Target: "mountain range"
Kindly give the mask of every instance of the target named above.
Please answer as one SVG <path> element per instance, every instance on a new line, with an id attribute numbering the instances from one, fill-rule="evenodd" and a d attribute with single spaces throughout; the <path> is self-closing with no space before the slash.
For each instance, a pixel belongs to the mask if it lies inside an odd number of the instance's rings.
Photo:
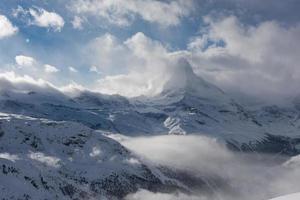
<path id="1" fill-rule="evenodd" d="M 242 103 L 216 86 L 196 75 L 188 64 L 183 62 L 173 73 L 167 81 L 160 93 L 154 96 L 143 96 L 128 98 L 117 95 L 107 95 L 85 90 L 79 90 L 70 95 L 62 92 L 52 86 L 42 87 L 27 85 L 15 85 L 7 80 L 2 80 L 2 84 L 10 87 L 0 87 L 0 167 L 0 179 L 6 181 L 1 181 L 0 192 L 5 195 L 3 199 L 118 199 L 141 188 L 153 191 L 173 191 L 178 190 L 189 192 L 189 187 L 193 182 L 204 186 L 202 178 L 194 178 L 182 172 L 176 173 L 171 169 L 154 166 L 141 159 L 109 135 L 116 134 L 132 137 L 166 135 L 202 135 L 215 138 L 233 151 L 267 153 L 288 156 L 294 156 L 300 154 L 300 108 L 297 99 L 290 105 L 252 104 Z M 16 187 L 21 189 L 15 192 Z"/>

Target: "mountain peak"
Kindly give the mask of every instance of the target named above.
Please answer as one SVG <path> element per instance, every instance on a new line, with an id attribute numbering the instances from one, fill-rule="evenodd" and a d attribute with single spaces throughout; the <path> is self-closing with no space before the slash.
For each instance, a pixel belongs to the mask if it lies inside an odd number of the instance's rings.
<path id="1" fill-rule="evenodd" d="M 185 59 L 180 59 L 175 67 L 174 65 L 174 69 L 171 73 L 170 78 L 166 83 L 163 88 L 163 90 L 159 96 L 192 96 L 204 99 L 217 101 L 222 99 L 227 98 L 224 92 L 216 86 L 208 82 L 201 77 L 196 75 L 193 70 L 191 66 Z"/>

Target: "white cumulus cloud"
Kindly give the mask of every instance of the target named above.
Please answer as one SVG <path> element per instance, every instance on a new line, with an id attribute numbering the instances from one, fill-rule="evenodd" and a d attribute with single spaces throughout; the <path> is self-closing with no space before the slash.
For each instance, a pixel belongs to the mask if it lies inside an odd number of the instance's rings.
<path id="1" fill-rule="evenodd" d="M 68 68 L 70 72 L 77 73 L 79 71 L 75 68 L 70 66 L 69 68 L 68 66 Z"/>
<path id="2" fill-rule="evenodd" d="M 83 29 L 83 22 L 86 21 L 82 18 L 78 16 L 74 16 L 73 20 L 71 22 L 74 29 Z"/>
<path id="3" fill-rule="evenodd" d="M 124 74 L 110 75 L 102 79 L 100 79 L 94 89 L 104 93 L 113 94 L 119 94 L 130 97 L 142 95 L 155 95 L 162 91 L 164 84 L 170 77 L 172 72 L 177 65 L 178 58 L 167 50 L 161 43 L 150 38 L 139 32 L 134 35 L 130 38 L 123 42 L 116 41 L 106 44 L 101 42 L 102 45 L 96 45 L 95 48 L 96 48 L 95 52 L 105 49 L 104 53 L 100 54 L 95 54 L 99 60 L 103 59 L 100 65 L 108 58 L 116 58 L 114 59 L 108 59 L 109 66 L 123 67 Z M 109 36 L 110 39 L 113 36 Z"/>
<path id="4" fill-rule="evenodd" d="M 190 61 L 198 73 L 226 90 L 241 91 L 249 95 L 272 99 L 285 98 L 294 95 L 297 90 L 300 83 L 300 73 L 299 66 L 300 48 L 299 44 L 300 24 L 289 26 L 283 26 L 275 21 L 267 21 L 259 23 L 256 25 L 247 25 L 240 22 L 236 16 L 229 16 L 217 19 L 210 17 L 205 17 L 205 20 L 208 25 L 203 35 L 194 38 L 190 41 L 188 56 Z"/>
<path id="5" fill-rule="evenodd" d="M 42 8 L 37 8 L 39 9 L 29 9 L 29 13 L 31 14 L 34 19 L 32 22 L 35 25 L 42 27 L 47 27 L 52 28 L 56 31 L 61 31 L 61 30 L 65 23 L 63 18 L 58 14 L 54 12 L 49 12 Z"/>
<path id="6" fill-rule="evenodd" d="M 50 73 L 55 73 L 61 71 L 59 69 L 54 66 L 47 64 L 44 65 L 45 72 Z"/>
<path id="7" fill-rule="evenodd" d="M 30 90 L 39 91 L 47 91 L 47 92 L 56 90 L 54 86 L 50 83 L 44 80 L 40 79 L 35 79 L 27 75 L 22 75 L 24 76 L 19 75 L 12 71 L 7 71 L 9 72 L 4 72 L 0 73 L 0 90 L 8 90 L 12 89 L 18 91 L 26 91 Z"/>
<path id="8" fill-rule="evenodd" d="M 0 39 L 11 36 L 17 33 L 18 32 L 18 28 L 14 26 L 6 16 L 2 15 L 0 15 Z"/>
<path id="9" fill-rule="evenodd" d="M 36 60 L 32 57 L 27 56 L 23 55 L 18 55 L 15 58 L 15 60 L 16 64 L 20 67 L 34 67 L 35 63 L 36 65 Z"/>
<path id="10" fill-rule="evenodd" d="M 114 69 L 120 72 L 124 66 L 124 62 L 126 63 L 129 58 L 125 48 L 121 42 L 114 36 L 110 34 L 107 33 L 103 35 L 92 40 L 89 45 L 85 53 L 91 61 L 92 62 L 92 66 L 90 70 L 90 71 L 95 72 L 110 70 Z"/>
<path id="11" fill-rule="evenodd" d="M 66 95 L 72 95 L 76 94 L 81 91 L 86 90 L 83 86 L 78 84 L 75 82 L 71 82 L 71 84 L 63 86 L 60 87 L 56 86 L 48 81 L 40 78 L 38 79 L 32 77 L 28 75 L 21 75 L 16 73 L 16 72 L 11 71 L 8 71 L 4 72 L 0 72 L 0 91 L 3 90 L 12 90 L 16 92 L 22 92 L 34 91 L 40 93 L 50 94 L 57 97 L 62 98 Z"/>
<path id="12" fill-rule="evenodd" d="M 13 10 L 13 15 L 16 17 L 22 16 L 26 21 L 29 25 L 33 25 L 52 29 L 55 31 L 61 31 L 61 30 L 64 26 L 65 22 L 63 18 L 57 13 L 48 11 L 43 8 L 36 7 L 32 8 L 30 8 L 27 10 L 20 6 L 18 6 L 18 8 Z"/>

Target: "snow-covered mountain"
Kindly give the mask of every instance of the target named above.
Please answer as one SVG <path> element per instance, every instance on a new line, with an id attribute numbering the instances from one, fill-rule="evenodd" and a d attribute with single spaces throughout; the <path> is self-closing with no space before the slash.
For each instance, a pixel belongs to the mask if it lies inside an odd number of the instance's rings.
<path id="1" fill-rule="evenodd" d="M 240 103 L 217 87 L 194 74 L 190 66 L 184 62 L 176 69 L 165 84 L 161 93 L 152 97 L 138 97 L 129 99 L 116 95 L 106 95 L 88 91 L 80 91 L 73 95 L 69 95 L 49 86 L 48 88 L 30 87 L 0 87 L 0 163 L 2 167 L 0 174 L 0 191 L 6 199 L 74 199 L 118 199 L 141 188 L 153 191 L 170 191 L 178 189 L 187 192 L 190 185 L 203 182 L 202 178 L 196 179 L 189 175 L 180 173 L 168 168 L 158 168 L 142 160 L 124 147 L 116 140 L 105 135 L 109 133 L 116 133 L 128 136 L 136 136 L 177 134 L 181 135 L 192 134 L 204 135 L 216 138 L 233 150 L 251 151 L 267 153 L 282 154 L 292 156 L 300 153 L 300 137 L 299 104 L 283 106 L 273 105 L 260 105 L 254 106 Z M 21 188 L 18 192 L 13 188 Z"/>
<path id="2" fill-rule="evenodd" d="M 272 151 L 277 151 L 282 148 L 286 148 L 294 154 L 298 151 L 297 145 L 300 137 L 299 107 L 297 103 L 288 106 L 282 107 L 276 105 L 248 106 L 239 102 L 214 85 L 195 75 L 189 64 L 183 60 L 172 72 L 161 93 L 153 97 L 140 97 L 128 99 L 117 95 L 105 95 L 88 91 L 82 91 L 72 96 L 67 95 L 54 88 L 47 89 L 35 88 L 12 88 L 0 90 L 0 111 L 15 114 L 20 114 L 37 118 L 44 118 L 59 121 L 71 121 L 81 123 L 95 130 L 101 130 L 119 133 L 127 135 L 180 134 L 203 134 L 221 139 L 229 143 L 232 147 L 246 150 L 253 149 L 262 149 L 261 144 L 269 143 L 273 144 L 277 141 L 285 143 L 284 147 L 272 147 Z M 285 147 L 287 143 L 290 147 Z"/>
<path id="3" fill-rule="evenodd" d="M 296 147 L 299 142 L 300 135 L 299 116 L 299 110 L 296 103 L 282 107 L 276 105 L 260 104 L 254 106 L 240 103 L 229 95 L 214 85 L 206 81 L 194 74 L 194 73 L 188 64 L 183 63 L 166 85 L 162 93 L 154 97 L 146 98 L 144 97 L 136 98 L 135 104 L 140 112 L 144 112 L 149 115 L 152 113 L 166 116 L 162 126 L 168 129 L 168 134 L 203 134 L 225 140 L 232 145 L 242 150 L 258 149 L 268 151 L 289 151 L 293 154 L 300 151 Z M 270 145 L 268 150 L 263 148 L 268 143 Z"/>
<path id="4" fill-rule="evenodd" d="M 1 113 L 0 118 L 0 195 L 2 199 L 112 199 L 119 199 L 129 193 L 134 192 L 142 188 L 157 191 L 180 189 L 185 189 L 177 181 L 167 177 L 153 167 L 145 165 L 142 161 L 117 142 L 105 136 L 103 132 L 94 130 L 76 122 L 54 121 L 46 119 L 39 119 L 18 115 L 5 114 Z"/>

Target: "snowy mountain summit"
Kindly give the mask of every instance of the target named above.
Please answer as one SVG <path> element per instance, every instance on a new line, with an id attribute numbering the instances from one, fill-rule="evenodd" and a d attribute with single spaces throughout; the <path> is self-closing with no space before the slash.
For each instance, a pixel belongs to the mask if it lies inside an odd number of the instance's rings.
<path id="1" fill-rule="evenodd" d="M 225 102 L 228 98 L 223 91 L 214 85 L 206 81 L 202 78 L 196 75 L 193 71 L 191 66 L 186 60 L 182 59 L 174 68 L 170 75 L 170 79 L 166 83 L 163 88 L 163 90 L 160 96 L 174 96 L 178 95 L 191 96 L 197 97 L 200 101 L 201 100 L 211 101 L 211 103 L 218 102 L 227 103 Z"/>

